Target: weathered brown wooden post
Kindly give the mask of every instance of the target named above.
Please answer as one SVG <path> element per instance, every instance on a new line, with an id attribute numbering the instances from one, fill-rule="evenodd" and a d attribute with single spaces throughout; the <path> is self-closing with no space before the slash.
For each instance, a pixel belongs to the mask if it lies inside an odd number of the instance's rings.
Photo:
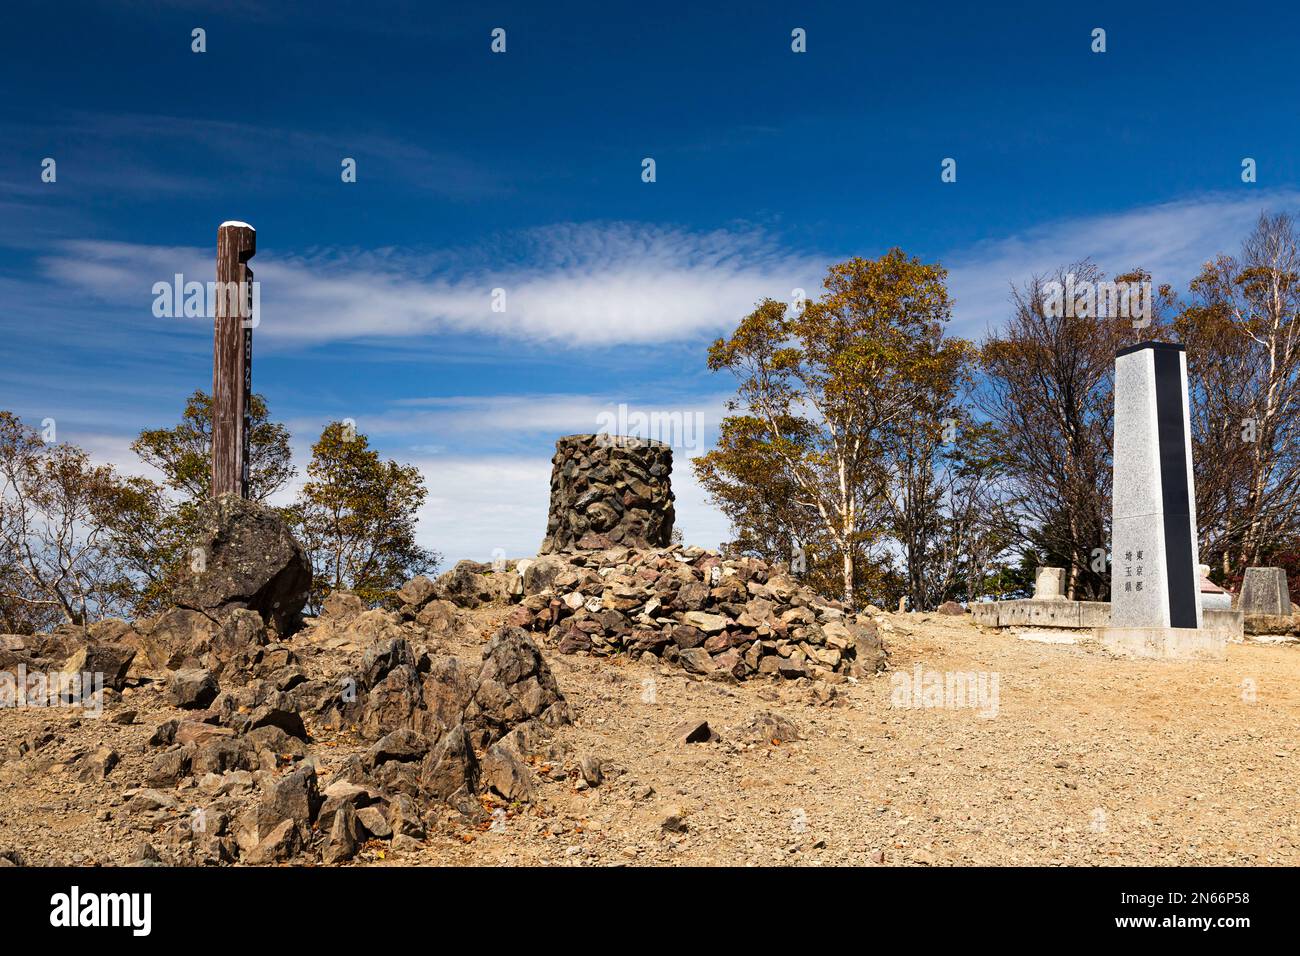
<path id="1" fill-rule="evenodd" d="M 248 497 L 249 441 L 251 427 L 252 273 L 247 263 L 255 255 L 256 235 L 253 227 L 244 222 L 230 221 L 221 224 L 218 231 L 216 270 L 217 285 L 213 360 L 211 493 L 214 498 L 226 492 Z"/>

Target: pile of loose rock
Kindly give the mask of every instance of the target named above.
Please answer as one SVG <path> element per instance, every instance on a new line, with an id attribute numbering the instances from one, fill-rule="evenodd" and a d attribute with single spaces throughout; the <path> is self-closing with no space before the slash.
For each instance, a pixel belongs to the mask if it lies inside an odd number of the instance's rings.
<path id="1" fill-rule="evenodd" d="M 104 687 L 96 693 L 110 724 L 135 725 L 140 704 L 164 719 L 132 750 L 118 731 L 104 736 L 118 745 L 70 751 L 58 757 L 92 785 L 105 787 L 106 819 L 115 814 L 153 839 L 139 861 L 196 864 L 346 861 L 370 840 L 414 850 L 446 814 L 474 823 L 486 818 L 485 799 L 528 802 L 542 783 L 556 778 L 565 751 L 553 740 L 553 728 L 570 721 L 567 703 L 532 638 L 520 627 L 500 627 L 472 663 L 448 651 L 447 638 L 461 622 L 460 606 L 510 598 L 485 586 L 510 579 L 454 571 L 435 586 L 421 578 L 402 589 L 407 611 L 368 610 L 351 594 L 333 594 L 320 617 L 304 623 L 301 612 L 311 575 L 300 550 L 273 512 L 243 501 L 215 502 L 203 560 L 183 591 L 185 604 L 133 623 L 115 621 L 28 637 L 3 636 L 0 659 L 34 668 L 59 663 L 65 670 L 103 675 Z M 49 759 L 60 738 L 51 730 L 23 743 L 15 757 Z"/>
<path id="2" fill-rule="evenodd" d="M 873 617 L 848 611 L 838 602 L 822 598 L 781 568 L 754 558 L 725 559 L 717 553 L 694 547 L 671 546 L 660 549 L 619 548 L 546 555 L 500 567 L 463 562 L 435 582 L 420 578 L 408 585 L 404 615 L 420 620 L 453 613 L 448 606 L 466 606 L 490 595 L 519 602 L 507 620 L 513 625 L 542 634 L 562 653 L 654 655 L 704 677 L 744 679 L 755 676 L 839 680 L 883 671 L 888 658 Z"/>
<path id="3" fill-rule="evenodd" d="M 484 814 L 478 796 L 491 792 L 513 802 L 531 799 L 538 783 L 529 758 L 547 750 L 552 728 L 569 721 L 566 702 L 536 647 L 519 628 L 502 628 L 484 648 L 477 669 L 430 643 L 412 644 L 409 638 L 422 633 L 389 611 L 371 611 L 338 618 L 325 614 L 307 636 L 334 643 L 333 651 L 307 646 L 316 680 L 289 664 L 262 677 L 227 667 L 220 682 L 207 669 L 184 669 L 167 675 L 172 703 L 189 713 L 159 725 L 149 743 L 159 749 L 142 787 L 131 794 L 131 809 L 166 816 L 182 801 L 201 803 L 201 825 L 176 829 L 181 860 L 266 864 L 305 854 L 331 863 L 349 859 L 366 840 L 379 839 L 416 847 L 442 806 L 476 819 Z M 326 782 L 319 782 L 311 744 L 329 733 L 351 732 L 370 746 L 348 757 Z"/>

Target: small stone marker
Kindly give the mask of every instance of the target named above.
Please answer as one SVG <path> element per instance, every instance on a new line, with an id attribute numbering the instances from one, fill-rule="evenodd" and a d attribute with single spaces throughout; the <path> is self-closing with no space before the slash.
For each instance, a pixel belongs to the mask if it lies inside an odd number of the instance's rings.
<path id="1" fill-rule="evenodd" d="M 1284 569 L 1273 567 L 1250 567 L 1245 570 L 1239 600 L 1239 609 L 1248 615 L 1265 614 L 1279 616 L 1291 616 L 1291 604 L 1287 577 Z"/>
<path id="2" fill-rule="evenodd" d="M 1198 568 L 1199 563 L 1192 466 L 1185 349 L 1179 344 L 1145 342 L 1116 352 L 1113 482 L 1111 620 L 1101 639 L 1112 650 L 1143 656 L 1183 658 L 1224 656 L 1223 635 L 1218 631 L 1203 631 Z"/>
<path id="3" fill-rule="evenodd" d="M 1058 567 L 1039 567 L 1036 571 L 1034 600 L 1065 600 L 1065 569 Z"/>

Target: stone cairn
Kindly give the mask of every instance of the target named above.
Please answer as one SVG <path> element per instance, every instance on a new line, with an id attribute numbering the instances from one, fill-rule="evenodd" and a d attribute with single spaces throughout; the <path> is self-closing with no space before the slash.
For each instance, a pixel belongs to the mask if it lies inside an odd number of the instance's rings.
<path id="1" fill-rule="evenodd" d="M 673 453 L 668 445 L 650 439 L 602 434 L 566 436 L 557 440 L 552 472 L 550 506 L 546 536 L 539 551 L 543 554 L 580 550 L 596 550 L 619 546 L 635 548 L 657 548 L 669 545 L 675 518 L 670 480 Z"/>

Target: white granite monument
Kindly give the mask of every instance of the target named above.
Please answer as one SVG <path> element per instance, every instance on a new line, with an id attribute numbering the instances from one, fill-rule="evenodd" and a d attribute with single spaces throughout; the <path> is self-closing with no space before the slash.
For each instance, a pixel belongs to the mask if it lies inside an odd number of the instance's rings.
<path id="1" fill-rule="evenodd" d="M 1116 353 L 1113 479 L 1111 625 L 1100 632 L 1103 645 L 1125 655 L 1168 658 L 1223 658 L 1224 634 L 1216 628 L 1203 629 L 1198 570 L 1199 565 L 1185 351 L 1182 345 L 1146 341 Z"/>

